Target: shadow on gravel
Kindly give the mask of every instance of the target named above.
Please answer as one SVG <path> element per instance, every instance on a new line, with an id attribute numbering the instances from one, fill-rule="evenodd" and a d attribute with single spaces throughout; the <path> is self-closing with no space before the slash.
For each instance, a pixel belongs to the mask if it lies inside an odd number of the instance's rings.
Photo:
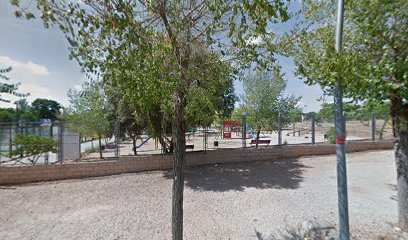
<path id="1" fill-rule="evenodd" d="M 257 239 L 258 240 L 335 240 L 336 238 L 336 233 L 334 230 L 330 229 L 326 229 L 314 230 L 304 231 L 304 229 L 296 228 L 292 228 L 288 230 L 278 231 L 278 234 L 266 236 L 255 229 L 255 235 Z"/>
<path id="2" fill-rule="evenodd" d="M 209 191 L 220 192 L 233 190 L 234 191 L 242 191 L 246 188 L 254 188 L 265 189 L 269 188 L 282 189 L 296 189 L 303 180 L 302 173 L 304 169 L 308 167 L 300 163 L 295 159 L 286 161 L 272 162 L 266 161 L 260 162 L 240 163 L 222 164 L 207 166 L 194 167 L 186 170 L 185 178 L 186 186 L 192 189 L 200 191 Z M 172 171 L 168 171 L 164 173 L 164 177 L 172 179 Z"/>
<path id="3" fill-rule="evenodd" d="M 307 239 L 306 237 L 297 230 L 290 230 L 283 233 L 282 232 L 276 236 L 265 236 L 261 233 L 255 229 L 255 235 L 257 239 L 258 240 L 303 240 Z"/>

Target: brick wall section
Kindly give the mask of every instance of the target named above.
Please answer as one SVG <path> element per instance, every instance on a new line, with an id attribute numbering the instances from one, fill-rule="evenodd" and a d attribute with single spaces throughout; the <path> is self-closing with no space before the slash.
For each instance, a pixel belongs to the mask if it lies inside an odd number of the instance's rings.
<path id="1" fill-rule="evenodd" d="M 153 170 L 163 170 L 172 168 L 173 155 L 151 155 L 147 156 L 126 156 L 122 157 L 118 160 L 75 163 L 48 165 L 26 166 L 0 166 L 0 185 L 6 185 L 55 180 L 81 178 L 104 176 L 125 173 L 129 173 Z M 258 149 L 222 149 L 204 152 L 188 152 L 186 158 L 187 166 L 194 166 L 218 163 L 244 162 L 268 160 L 274 160 L 288 158 L 295 158 L 303 156 L 326 155 L 335 153 L 335 145 L 325 144 L 319 144 L 317 145 L 286 145 L 279 148 L 275 146 L 265 147 Z M 393 142 L 386 142 L 353 142 L 346 145 L 346 152 L 354 152 L 372 150 L 393 149 Z"/>

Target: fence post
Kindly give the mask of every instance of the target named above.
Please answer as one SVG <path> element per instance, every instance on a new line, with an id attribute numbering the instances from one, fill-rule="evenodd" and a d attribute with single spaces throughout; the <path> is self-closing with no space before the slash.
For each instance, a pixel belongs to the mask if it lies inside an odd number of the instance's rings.
<path id="1" fill-rule="evenodd" d="M 207 148 L 207 144 L 208 140 L 207 142 L 208 135 L 207 137 L 208 128 L 207 125 L 205 128 L 204 137 L 204 150 L 206 154 Z"/>
<path id="2" fill-rule="evenodd" d="M 245 111 L 242 115 L 242 124 L 243 128 L 242 139 L 242 147 L 245 148 L 246 148 L 246 130 L 247 132 L 246 119 L 247 114 Z"/>
<path id="3" fill-rule="evenodd" d="M 50 127 L 50 138 L 53 139 L 53 122 L 51 122 Z M 27 128 L 26 127 L 26 129 L 27 129 Z M 26 133 L 26 135 L 27 135 L 27 134 Z"/>
<path id="4" fill-rule="evenodd" d="M 297 123 L 293 122 L 293 137 L 295 137 L 296 126 L 294 125 Z"/>
<path id="5" fill-rule="evenodd" d="M 14 137 L 15 137 L 20 134 L 20 130 L 18 121 L 18 117 L 16 120 L 15 130 L 14 133 Z M 23 151 L 21 151 L 20 156 L 22 159 L 23 157 Z M 15 146 L 16 151 L 17 150 L 17 146 Z"/>
<path id="6" fill-rule="evenodd" d="M 58 162 L 59 160 L 62 165 L 63 159 L 63 138 L 64 130 L 64 126 L 63 122 L 60 122 L 58 132 Z"/>
<path id="7" fill-rule="evenodd" d="M 120 123 L 119 119 L 116 119 L 115 122 L 115 126 L 114 124 L 115 128 L 114 130 L 115 132 L 115 146 L 116 144 L 115 153 L 115 158 L 119 158 L 119 146 L 120 130 Z"/>
<path id="8" fill-rule="evenodd" d="M 45 152 L 44 155 L 44 164 L 47 165 L 49 164 L 49 152 Z"/>
<path id="9" fill-rule="evenodd" d="M 315 144 L 315 115 L 313 112 L 311 115 L 311 130 L 312 134 L 311 136 L 312 140 L 312 144 Z"/>
<path id="10" fill-rule="evenodd" d="M 278 145 L 281 146 L 282 144 L 282 125 L 281 127 L 282 121 L 282 116 L 280 111 L 278 114 Z"/>
<path id="11" fill-rule="evenodd" d="M 371 114 L 372 130 L 371 128 L 372 134 L 372 141 L 375 141 L 376 123 L 376 121 L 375 117 L 376 119 L 376 114 L 374 113 Z"/>
<path id="12" fill-rule="evenodd" d="M 11 157 L 12 159 L 12 125 L 10 122 L 9 129 L 9 155 L 8 153 L 10 159 Z"/>

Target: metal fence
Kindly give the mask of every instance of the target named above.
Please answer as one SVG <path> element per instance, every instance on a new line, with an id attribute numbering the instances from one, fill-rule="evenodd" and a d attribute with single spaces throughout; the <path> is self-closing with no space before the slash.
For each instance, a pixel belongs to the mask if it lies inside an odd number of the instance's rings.
<path id="1" fill-rule="evenodd" d="M 22 122 L 16 123 L 10 122 L 12 123 L 0 123 L 0 164 L 12 165 L 19 164 L 49 164 L 58 161 L 59 157 L 58 154 L 61 149 L 60 143 L 62 134 L 62 123 L 42 122 Z M 16 144 L 16 140 L 19 135 L 24 137 L 31 136 L 39 136 L 48 139 L 53 139 L 56 146 L 56 151 L 52 152 L 44 152 L 35 156 L 26 156 L 20 151 L 22 147 Z"/>
<path id="2" fill-rule="evenodd" d="M 256 147 L 257 129 L 254 121 L 254 117 L 249 115 L 236 115 L 229 120 L 216 122 L 210 126 L 193 128 L 187 130 L 186 137 L 186 151 L 204 151 L 226 148 L 247 148 Z M 282 145 L 305 144 L 329 143 L 333 140 L 334 134 L 334 123 L 325 121 L 316 121 L 314 114 L 309 114 L 309 116 L 302 117 L 300 121 L 288 121 L 291 123 L 282 124 L 284 116 L 276 117 L 276 119 L 270 119 L 274 127 L 270 129 L 261 129 L 258 142 L 258 147 L 264 147 L 273 146 L 278 147 Z M 384 119 L 372 118 L 371 114 L 360 119 L 350 120 L 346 121 L 346 137 L 347 141 L 367 141 L 388 140 L 392 139 L 392 133 L 391 124 L 389 121 L 384 125 Z M 137 155 L 152 154 L 165 154 L 159 140 L 151 137 L 147 133 L 141 135 L 136 142 Z M 120 155 L 134 155 L 133 145 L 129 138 L 123 138 L 119 145 Z M 170 145 L 171 138 L 171 134 L 163 136 L 165 144 Z M 382 137 L 380 140 L 380 129 L 382 133 Z"/>
<path id="3" fill-rule="evenodd" d="M 97 137 L 90 137 L 82 136 L 71 129 L 69 122 L 30 122 L 10 123 L 0 123 L 0 164 L 6 165 L 27 164 L 53 164 L 65 161 L 90 161 L 112 159 L 116 159 L 121 156 L 138 155 L 163 154 L 171 153 L 172 143 L 171 130 L 163 128 L 160 136 L 153 137 L 147 129 L 138 135 L 135 142 L 123 129 L 119 120 L 114 120 L 108 130 Z M 227 148 L 250 148 L 256 147 L 257 131 L 257 124 L 253 115 L 237 115 L 225 120 L 219 120 L 211 125 L 187 129 L 186 138 L 186 152 L 196 151 L 205 152 L 211 150 Z M 282 145 L 328 143 L 334 138 L 334 123 L 326 121 L 316 120 L 313 114 L 308 114 L 299 119 L 282 121 L 286 116 L 278 115 L 270 119 L 271 129 L 260 128 L 258 148 L 269 147 L 278 147 Z M 361 119 L 346 120 L 346 141 L 367 141 L 389 140 L 393 138 L 391 120 L 379 118 L 374 114 L 367 116 L 362 116 Z M 32 156 L 22 158 L 14 155 L 19 146 L 14 143 L 17 135 L 26 136 L 34 135 L 55 140 L 57 147 L 55 152 L 42 152 L 37 161 L 33 162 Z"/>

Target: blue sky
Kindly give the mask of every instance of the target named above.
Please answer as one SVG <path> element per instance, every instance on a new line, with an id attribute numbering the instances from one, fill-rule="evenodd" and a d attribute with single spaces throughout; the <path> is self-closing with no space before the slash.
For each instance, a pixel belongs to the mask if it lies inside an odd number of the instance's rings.
<path id="1" fill-rule="evenodd" d="M 79 89 L 81 84 L 84 80 L 84 75 L 81 71 L 77 63 L 68 59 L 68 44 L 63 35 L 57 28 L 45 29 L 40 20 L 36 19 L 28 21 L 15 18 L 13 14 L 13 9 L 8 0 L 0 0 L 0 68 L 12 66 L 14 70 L 8 75 L 11 79 L 10 82 L 21 82 L 19 90 L 24 93 L 29 92 L 28 101 L 32 101 L 37 98 L 44 98 L 53 99 L 61 103 L 65 106 L 68 106 L 67 92 L 70 88 Z M 307 86 L 301 80 L 294 76 L 293 72 L 294 66 L 290 58 L 280 59 L 280 61 L 287 83 L 286 93 L 298 96 L 302 96 L 300 106 L 307 111 L 315 111 L 319 109 L 320 104 L 316 99 L 322 95 L 322 92 L 318 86 Z M 235 89 L 238 94 L 242 93 L 242 84 L 239 82 L 235 82 Z M 0 107 L 13 107 L 13 104 L 0 103 Z M 7 97 L 13 101 L 12 97 Z"/>

